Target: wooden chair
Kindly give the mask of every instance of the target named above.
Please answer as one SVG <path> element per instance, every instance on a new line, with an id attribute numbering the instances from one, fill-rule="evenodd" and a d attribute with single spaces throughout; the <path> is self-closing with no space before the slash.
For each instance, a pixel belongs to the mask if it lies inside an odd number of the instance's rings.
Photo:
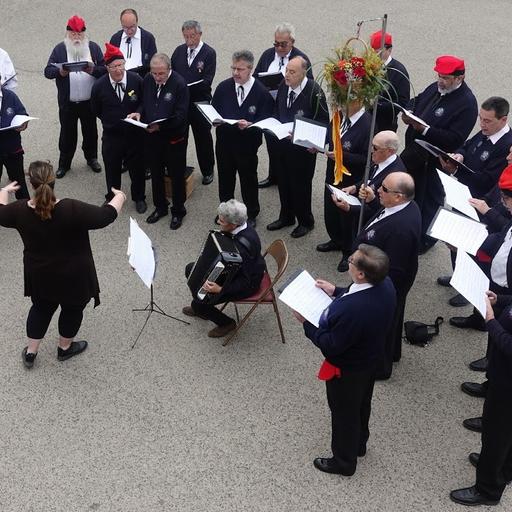
<path id="1" fill-rule="evenodd" d="M 272 242 L 263 255 L 265 259 L 269 256 L 273 258 L 277 267 L 276 273 L 272 279 L 267 270 L 265 271 L 258 291 L 249 297 L 244 299 L 238 300 L 233 302 L 235 308 L 237 323 L 236 329 L 227 336 L 222 345 L 226 346 L 242 327 L 258 305 L 272 305 L 277 321 L 281 337 L 282 343 L 285 343 L 285 339 L 280 316 L 276 297 L 274 289 L 276 284 L 280 279 L 284 273 L 287 267 L 289 258 L 287 249 L 283 240 L 279 239 Z M 238 305 L 253 305 L 241 320 L 239 314 Z M 228 302 L 222 306 L 221 311 L 227 306 Z"/>

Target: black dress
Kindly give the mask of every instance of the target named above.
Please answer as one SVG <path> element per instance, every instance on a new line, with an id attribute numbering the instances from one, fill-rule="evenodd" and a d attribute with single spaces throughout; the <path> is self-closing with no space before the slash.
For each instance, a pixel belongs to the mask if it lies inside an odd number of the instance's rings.
<path id="1" fill-rule="evenodd" d="M 112 205 L 96 206 L 72 199 L 63 199 L 56 204 L 52 212 L 52 218 L 44 221 L 36 214 L 34 209 L 27 205 L 27 200 L 20 200 L 8 205 L 0 205 L 0 225 L 17 229 L 24 243 L 24 294 L 35 299 L 72 305 L 82 305 L 87 303 L 91 298 L 95 298 L 95 306 L 99 304 L 99 285 L 87 230 L 103 228 L 113 222 L 117 217 L 117 210 Z"/>

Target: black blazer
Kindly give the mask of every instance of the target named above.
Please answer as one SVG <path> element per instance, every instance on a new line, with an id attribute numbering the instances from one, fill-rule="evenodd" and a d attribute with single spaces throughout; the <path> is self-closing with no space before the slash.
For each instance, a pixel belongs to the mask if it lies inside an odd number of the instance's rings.
<path id="1" fill-rule="evenodd" d="M 393 282 L 399 296 L 406 295 L 413 284 L 418 268 L 418 255 L 421 237 L 421 230 L 422 224 L 420 210 L 415 202 L 411 201 L 407 206 L 398 212 L 384 218 L 368 227 L 369 223 L 380 214 L 381 209 L 366 225 L 357 236 L 353 245 L 354 252 L 360 243 L 364 243 L 378 247 L 388 255 L 390 262 L 389 276 Z"/>
<path id="2" fill-rule="evenodd" d="M 257 78 L 258 73 L 268 71 L 268 68 L 275 58 L 275 48 L 272 47 L 264 51 L 261 56 L 254 70 L 253 74 Z M 299 56 L 303 57 L 308 63 L 308 67 L 307 74 L 308 78 L 313 79 L 312 67 L 310 60 L 307 55 L 297 48 L 293 47 L 290 53 L 289 59 Z"/>
<path id="3" fill-rule="evenodd" d="M 10 125 L 15 115 L 27 115 L 26 109 L 16 94 L 12 90 L 6 89 L 2 89 L 2 99 L 0 111 L 0 127 L 4 128 Z M 23 152 L 20 132 L 13 130 L 0 131 L 0 159 L 12 154 Z"/>
<path id="4" fill-rule="evenodd" d="M 136 73 L 127 70 L 126 75 L 126 87 L 122 103 L 111 84 L 109 75 L 107 74 L 98 79 L 93 86 L 91 96 L 91 108 L 95 116 L 101 120 L 105 132 L 118 130 L 125 131 L 128 127 L 138 129 L 122 121 L 129 113 L 136 112 L 142 101 L 142 78 Z"/>
<path id="5" fill-rule="evenodd" d="M 60 63 L 67 62 L 67 51 L 64 42 L 60 42 L 53 50 L 49 58 L 46 66 L 44 70 L 45 77 L 49 79 L 55 79 L 58 93 L 58 103 L 59 107 L 63 107 L 69 100 L 70 89 L 69 80 L 69 76 L 63 77 L 61 76 L 58 68 L 52 65 L 52 63 Z M 98 45 L 94 42 L 90 41 L 89 46 L 91 56 L 94 66 L 92 74 L 95 78 L 99 78 L 106 73 L 106 69 L 102 51 Z"/>
<path id="6" fill-rule="evenodd" d="M 216 72 L 216 53 L 214 49 L 205 43 L 203 45 L 189 68 L 187 58 L 188 52 L 188 48 L 186 44 L 179 45 L 174 51 L 171 58 L 171 67 L 175 70 L 183 77 L 187 84 L 202 80 L 200 83 L 189 87 L 190 97 L 190 102 L 210 101 L 212 97 L 211 92 L 212 83 Z"/>
<path id="7" fill-rule="evenodd" d="M 142 66 L 130 70 L 137 73 L 143 78 L 150 69 L 150 62 L 153 55 L 157 53 L 156 41 L 154 35 L 141 27 L 139 27 L 141 31 L 141 44 L 142 62 Z M 123 31 L 124 30 L 119 30 L 110 38 L 110 43 L 118 47 L 120 47 Z"/>

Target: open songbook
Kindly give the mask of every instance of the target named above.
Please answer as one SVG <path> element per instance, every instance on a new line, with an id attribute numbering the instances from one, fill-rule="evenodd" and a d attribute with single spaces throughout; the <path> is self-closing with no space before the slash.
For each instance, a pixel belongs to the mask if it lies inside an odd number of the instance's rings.
<path id="1" fill-rule="evenodd" d="M 320 288 L 315 285 L 315 280 L 306 270 L 297 270 L 290 278 L 280 289 L 281 293 L 279 299 L 291 308 L 296 311 L 312 324 L 318 327 L 320 318 L 324 310 L 331 304 L 333 299 L 329 296 Z"/>
<path id="2" fill-rule="evenodd" d="M 327 131 L 327 126 L 321 123 L 301 116 L 296 116 L 294 123 L 292 141 L 294 144 L 308 148 L 314 148 L 321 152 L 325 151 Z"/>
<path id="3" fill-rule="evenodd" d="M 94 65 L 92 62 L 84 61 L 78 61 L 76 62 L 53 63 L 52 64 L 52 65 L 60 69 L 62 69 L 66 70 L 70 72 L 76 72 L 83 71 L 89 67 L 89 66 Z"/>
<path id="4" fill-rule="evenodd" d="M 208 121 L 211 125 L 218 124 L 222 124 L 226 123 L 232 125 L 236 124 L 241 120 L 229 119 L 224 119 L 213 106 L 207 103 L 195 102 L 195 105 Z"/>
<path id="5" fill-rule="evenodd" d="M 36 120 L 40 118 L 24 115 L 16 115 L 12 118 L 10 126 L 1 128 L 0 127 L 0 131 L 4 131 L 13 129 L 21 127 L 24 123 L 29 121 L 32 120 Z"/>
<path id="6" fill-rule="evenodd" d="M 397 103 L 391 101 L 389 102 L 408 117 L 413 120 L 422 125 L 425 127 L 429 126 L 424 120 L 419 117 L 415 115 L 410 111 L 404 108 L 404 107 Z"/>
<path id="7" fill-rule="evenodd" d="M 343 200 L 349 204 L 355 206 L 361 206 L 361 201 L 356 197 L 352 195 L 348 194 L 340 189 L 329 184 L 326 184 L 326 186 L 331 193 L 335 195 L 338 200 Z"/>
<path id="8" fill-rule="evenodd" d="M 259 128 L 263 130 L 271 133 L 276 136 L 280 141 L 290 135 L 293 130 L 293 122 L 286 123 L 282 123 L 274 118 L 267 118 L 258 122 L 251 124 L 249 128 Z"/>
<path id="9" fill-rule="evenodd" d="M 155 120 L 150 123 L 145 123 L 129 118 L 124 118 L 122 121 L 144 129 L 145 129 L 152 125 L 157 124 L 166 120 L 168 118 L 166 118 Z"/>
<path id="10" fill-rule="evenodd" d="M 284 77 L 281 71 L 274 72 L 270 72 L 260 72 L 257 76 L 260 81 L 270 90 L 277 90 L 280 84 L 284 79 Z"/>
<path id="11" fill-rule="evenodd" d="M 458 161 L 447 153 L 442 150 L 436 146 L 431 144 L 426 141 L 419 139 L 415 139 L 415 142 L 426 150 L 434 156 L 437 157 L 441 157 L 443 160 L 448 161 L 472 173 L 476 172 L 470 168 L 465 164 Z"/>

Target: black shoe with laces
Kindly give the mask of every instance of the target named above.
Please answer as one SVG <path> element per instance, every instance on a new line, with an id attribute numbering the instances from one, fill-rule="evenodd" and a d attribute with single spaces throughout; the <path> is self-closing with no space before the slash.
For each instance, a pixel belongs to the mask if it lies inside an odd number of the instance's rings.
<path id="1" fill-rule="evenodd" d="M 88 342 L 84 340 L 80 341 L 73 341 L 69 347 L 69 348 L 65 350 L 58 346 L 58 352 L 57 357 L 59 361 L 64 361 L 73 357 L 84 351 L 88 347 Z"/>
<path id="2" fill-rule="evenodd" d="M 28 346 L 22 350 L 22 360 L 25 367 L 29 369 L 33 367 L 37 354 L 38 353 L 27 353 Z"/>

